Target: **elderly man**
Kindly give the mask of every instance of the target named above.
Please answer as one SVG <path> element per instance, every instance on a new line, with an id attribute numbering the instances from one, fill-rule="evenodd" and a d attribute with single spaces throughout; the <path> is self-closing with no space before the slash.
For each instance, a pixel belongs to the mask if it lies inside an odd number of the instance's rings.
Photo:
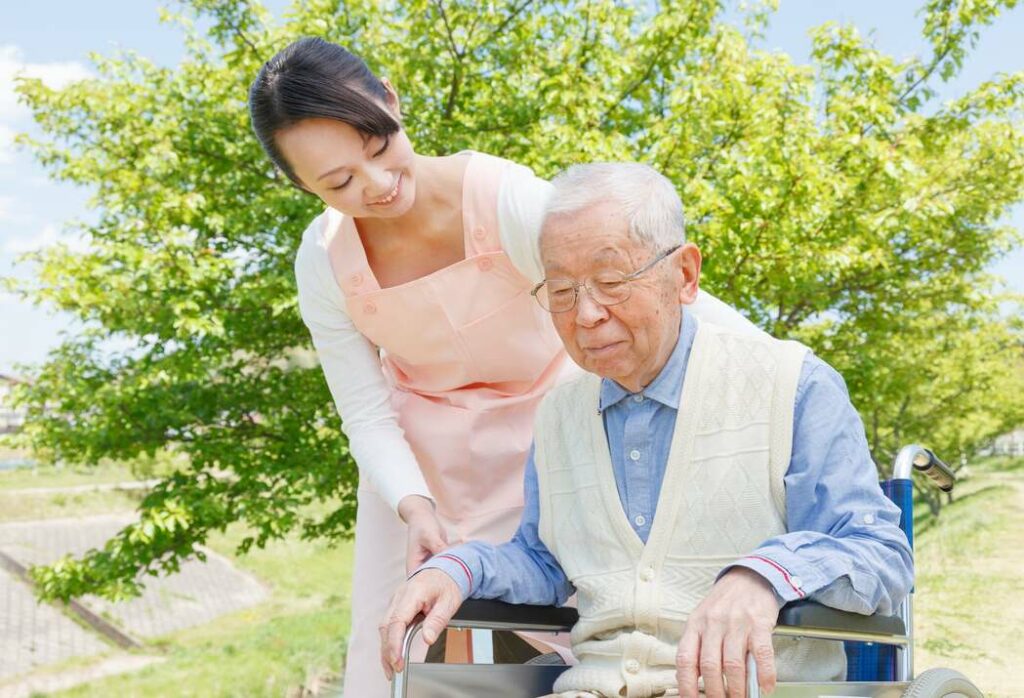
<path id="1" fill-rule="evenodd" d="M 555 687 L 567 696 L 697 696 L 701 677 L 706 696 L 744 696 L 746 655 L 754 655 L 762 688 L 769 692 L 777 680 L 841 680 L 846 669 L 840 642 L 770 637 L 782 604 L 806 596 L 835 607 L 867 614 L 892 612 L 912 585 L 912 556 L 895 507 L 881 494 L 860 421 L 839 374 L 799 344 L 697 322 L 686 310 L 698 292 L 701 256 L 696 246 L 684 242 L 682 205 L 671 183 L 645 165 L 597 164 L 573 167 L 555 179 L 543 227 L 540 250 L 546 277 L 533 294 L 548 311 L 569 354 L 587 373 L 549 393 L 537 415 L 534 448 L 526 468 L 525 509 L 518 535 L 501 547 L 470 542 L 430 559 L 396 594 L 382 627 L 382 659 L 388 673 L 400 668 L 400 640 L 415 615 L 426 611 L 424 638 L 432 643 L 465 597 L 495 598 L 514 603 L 562 604 L 577 591 L 580 619 L 571 637 L 578 664 L 563 673 Z"/>

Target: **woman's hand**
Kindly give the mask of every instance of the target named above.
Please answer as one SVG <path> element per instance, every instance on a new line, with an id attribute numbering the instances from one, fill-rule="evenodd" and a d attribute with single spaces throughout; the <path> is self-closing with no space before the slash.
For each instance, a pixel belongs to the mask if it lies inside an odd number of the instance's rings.
<path id="1" fill-rule="evenodd" d="M 433 503 L 424 497 L 417 495 L 408 495 L 401 500 L 398 507 L 398 513 L 408 526 L 407 547 L 406 574 L 410 574 L 434 554 L 441 552 L 449 546 L 445 530 L 434 509 Z"/>

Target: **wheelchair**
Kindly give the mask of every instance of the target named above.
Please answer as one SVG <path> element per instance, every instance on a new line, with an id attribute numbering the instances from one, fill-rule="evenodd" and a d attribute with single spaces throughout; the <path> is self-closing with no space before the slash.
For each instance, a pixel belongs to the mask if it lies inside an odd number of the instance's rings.
<path id="1" fill-rule="evenodd" d="M 868 616 L 837 610 L 804 599 L 782 607 L 774 635 L 844 641 L 847 658 L 846 681 L 821 683 L 803 682 L 778 682 L 772 698 L 806 698 L 852 696 L 867 698 L 939 698 L 944 696 L 983 697 L 983 693 L 964 676 L 948 668 L 930 669 L 915 677 L 913 662 L 912 591 L 893 616 Z M 434 664 L 410 662 L 411 643 L 421 629 L 421 618 L 408 629 L 404 641 L 404 668 L 392 681 L 392 698 L 534 698 L 551 693 L 554 682 L 568 666 L 537 664 Z M 449 628 L 479 630 L 511 630 L 529 632 L 569 632 L 578 618 L 576 609 L 521 605 L 472 599 L 465 601 L 449 623 Z M 933 453 L 917 444 L 903 447 L 894 462 L 893 477 L 879 483 L 884 492 L 902 511 L 900 525 L 913 548 L 912 472 L 918 471 L 943 491 L 951 492 L 956 481 L 953 471 Z M 761 697 L 752 656 L 748 661 L 747 698 Z"/>

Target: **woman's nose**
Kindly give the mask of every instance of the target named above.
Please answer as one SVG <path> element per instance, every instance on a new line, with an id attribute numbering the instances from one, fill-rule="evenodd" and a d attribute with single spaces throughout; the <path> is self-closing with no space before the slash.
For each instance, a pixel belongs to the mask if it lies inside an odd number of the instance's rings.
<path id="1" fill-rule="evenodd" d="M 373 167 L 366 170 L 367 183 L 366 192 L 367 198 L 372 201 L 385 197 L 392 192 L 394 184 L 394 177 L 387 169 L 380 167 Z"/>

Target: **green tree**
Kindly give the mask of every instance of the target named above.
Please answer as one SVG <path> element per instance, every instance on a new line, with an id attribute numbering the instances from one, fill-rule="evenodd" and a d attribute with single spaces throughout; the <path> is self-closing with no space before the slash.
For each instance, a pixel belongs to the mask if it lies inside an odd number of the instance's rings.
<path id="1" fill-rule="evenodd" d="M 240 520 L 253 530 L 243 549 L 296 530 L 309 537 L 341 538 L 352 529 L 356 474 L 319 368 L 307 360 L 309 340 L 297 313 L 291 263 L 301 232 L 320 206 L 275 174 L 249 130 L 245 90 L 263 61 L 298 35 L 319 35 L 351 47 L 400 88 L 406 127 L 421 152 L 441 154 L 471 148 L 512 158 L 548 177 L 572 161 L 637 159 L 652 164 L 677 183 L 688 211 L 691 237 L 705 250 L 705 284 L 777 336 L 801 338 L 845 374 L 882 468 L 901 441 L 922 440 L 944 453 L 964 453 L 1024 415 L 1020 375 L 1021 332 L 999 313 L 999 283 L 984 271 L 1020 237 L 999 221 L 1024 192 L 1024 74 L 997 75 L 951 103 L 937 103 L 934 86 L 956 75 L 981 29 L 1017 0 L 929 0 L 922 10 L 931 55 L 897 62 L 848 27 L 828 24 L 815 30 L 812 66 L 797 66 L 785 55 L 752 50 L 751 39 L 764 25 L 772 3 L 746 9 L 737 28 L 724 20 L 722 4 L 713 0 L 617 1 L 306 0 L 275 22 L 257 2 L 190 0 L 173 20 L 183 27 L 188 55 L 172 69 L 133 54 L 94 58 L 99 77 L 55 91 L 28 79 L 19 86 L 44 136 L 25 140 L 55 177 L 90 187 L 99 220 L 79 227 L 91 243 L 85 254 L 56 246 L 33 256 L 39 275 L 19 289 L 31 299 L 78 315 L 84 328 L 51 355 L 19 397 L 32 410 L 24 441 L 51 458 L 86 462 L 173 450 L 187 456 L 188 467 L 171 474 L 144 499 L 138 521 L 99 550 L 34 572 L 47 596 L 66 597 L 90 591 L 116 596 L 136 591 L 138 573 L 172 571 L 212 532 Z"/>

